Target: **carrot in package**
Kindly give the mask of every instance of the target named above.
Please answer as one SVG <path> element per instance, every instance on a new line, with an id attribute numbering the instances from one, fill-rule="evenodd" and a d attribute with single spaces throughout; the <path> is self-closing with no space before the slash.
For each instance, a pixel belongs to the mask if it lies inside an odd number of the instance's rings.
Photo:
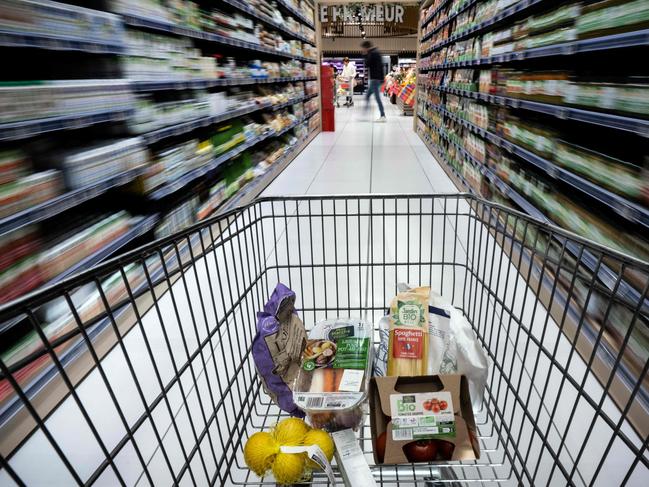
<path id="1" fill-rule="evenodd" d="M 341 318 L 318 322 L 309 333 L 309 338 L 302 355 L 301 369 L 293 387 L 293 398 L 298 407 L 306 412 L 309 422 L 315 427 L 333 431 L 346 428 L 355 428 L 362 420 L 362 406 L 366 400 L 372 362 L 371 357 L 372 348 L 370 345 L 373 327 L 361 320 Z"/>

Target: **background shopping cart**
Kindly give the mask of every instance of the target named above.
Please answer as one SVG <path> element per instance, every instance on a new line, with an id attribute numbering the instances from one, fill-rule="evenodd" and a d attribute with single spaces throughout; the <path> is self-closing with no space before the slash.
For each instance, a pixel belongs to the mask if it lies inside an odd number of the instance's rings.
<path id="1" fill-rule="evenodd" d="M 244 466 L 241 448 L 252 433 L 270 427 L 284 415 L 263 392 L 251 354 L 257 312 L 280 280 L 296 291 L 301 317 L 308 326 L 325 317 L 360 316 L 376 324 L 400 283 L 427 284 L 463 311 L 492 362 L 483 409 L 477 412 L 481 458 L 476 461 L 372 467 L 378 483 L 385 485 L 427 485 L 432 481 L 471 485 L 647 485 L 649 462 L 647 450 L 647 351 L 640 338 L 646 337 L 649 266 L 502 207 L 467 195 L 417 196 L 306 197 L 265 199 L 139 249 L 0 309 L 0 322 L 30 326 L 43 345 L 25 352 L 19 360 L 1 362 L 0 484 L 55 485 L 91 484 L 106 485 L 272 485 L 272 479 L 258 479 Z M 59 328 L 47 327 L 44 308 L 55 302 L 59 308 Z M 367 421 L 358 435 L 371 465 L 371 442 Z M 107 295 L 102 283 L 110 277 L 120 280 L 124 287 Z M 313 482 L 324 486 L 326 479 L 318 474 Z M 26 373 L 35 367 L 37 378 Z"/>
<path id="2" fill-rule="evenodd" d="M 352 79 L 340 76 L 336 78 L 336 105 L 339 109 L 340 105 L 340 98 L 344 97 L 345 101 L 344 105 L 348 107 L 353 106 L 353 92 L 354 88 Z"/>

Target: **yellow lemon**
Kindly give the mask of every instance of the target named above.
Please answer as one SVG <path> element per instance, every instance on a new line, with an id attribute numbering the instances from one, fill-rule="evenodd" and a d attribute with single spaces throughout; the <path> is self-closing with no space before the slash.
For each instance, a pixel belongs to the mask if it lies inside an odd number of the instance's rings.
<path id="1" fill-rule="evenodd" d="M 279 422 L 275 427 L 273 431 L 273 435 L 275 439 L 280 446 L 293 446 L 302 445 L 306 434 L 309 430 L 309 428 L 304 421 L 298 418 L 288 418 Z"/>
<path id="2" fill-rule="evenodd" d="M 257 432 L 248 439 L 244 448 L 244 461 L 249 468 L 259 476 L 263 476 L 272 465 L 276 455 L 279 453 L 279 446 L 271 434 L 264 432 Z"/>
<path id="3" fill-rule="evenodd" d="M 318 445 L 330 462 L 332 460 L 334 452 L 334 444 L 329 434 L 323 430 L 317 429 L 313 429 L 308 431 L 304 439 L 304 445 L 307 446 Z M 314 469 L 318 469 L 320 468 L 318 464 L 309 459 L 306 461 L 310 467 Z"/>
<path id="4" fill-rule="evenodd" d="M 298 482 L 303 477 L 305 466 L 305 459 L 303 454 L 295 454 L 281 453 L 281 452 L 276 455 L 272 468 L 273 473 L 278 484 L 290 484 Z"/>

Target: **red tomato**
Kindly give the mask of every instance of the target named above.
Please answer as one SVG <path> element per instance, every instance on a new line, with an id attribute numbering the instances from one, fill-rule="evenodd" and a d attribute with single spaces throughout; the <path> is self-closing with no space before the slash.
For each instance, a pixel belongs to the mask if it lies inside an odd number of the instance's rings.
<path id="1" fill-rule="evenodd" d="M 442 401 L 439 402 L 439 406 L 440 410 L 446 410 L 448 406 L 448 404 L 447 402 L 442 400 Z"/>
<path id="2" fill-rule="evenodd" d="M 383 432 L 376 440 L 375 446 L 376 450 L 377 457 L 380 463 L 383 463 L 385 453 L 386 443 L 386 433 L 388 432 Z"/>
<path id="3" fill-rule="evenodd" d="M 433 413 L 439 413 L 440 411 L 440 406 L 437 404 L 433 404 L 431 409 Z"/>
<path id="4" fill-rule="evenodd" d="M 436 398 L 433 398 L 431 401 L 431 403 L 436 404 L 440 403 L 438 402 L 440 401 Z"/>
<path id="5" fill-rule="evenodd" d="M 450 442 L 443 440 L 437 440 L 437 459 L 446 461 L 451 460 L 454 450 L 454 444 Z"/>
<path id="6" fill-rule="evenodd" d="M 423 404 L 423 408 L 426 410 L 431 410 L 432 406 L 432 402 L 428 400 L 426 400 Z"/>
<path id="7" fill-rule="evenodd" d="M 437 443 L 433 440 L 418 440 L 404 445 L 404 451 L 408 460 L 413 463 L 418 462 L 430 462 L 435 460 L 437 453 Z"/>

